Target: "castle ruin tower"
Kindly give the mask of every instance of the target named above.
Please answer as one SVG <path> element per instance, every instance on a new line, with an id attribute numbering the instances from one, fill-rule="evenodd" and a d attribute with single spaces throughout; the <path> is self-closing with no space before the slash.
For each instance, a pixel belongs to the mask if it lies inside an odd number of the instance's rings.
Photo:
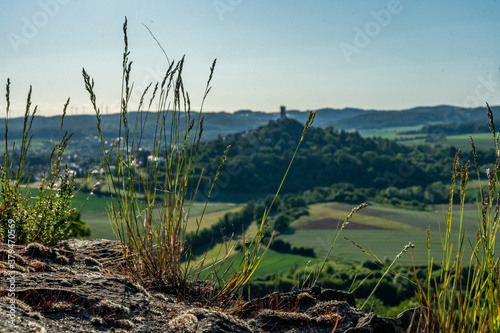
<path id="1" fill-rule="evenodd" d="M 280 119 L 286 119 L 286 107 L 284 106 L 280 106 Z"/>

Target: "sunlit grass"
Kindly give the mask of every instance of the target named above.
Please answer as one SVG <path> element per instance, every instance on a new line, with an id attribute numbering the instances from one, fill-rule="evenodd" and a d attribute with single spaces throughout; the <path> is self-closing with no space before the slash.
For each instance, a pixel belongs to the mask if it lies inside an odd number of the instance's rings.
<path id="1" fill-rule="evenodd" d="M 474 141 L 471 137 L 471 144 L 474 155 L 474 163 L 478 182 L 485 178 L 488 186 L 486 190 L 480 185 L 477 192 L 478 202 L 476 237 L 467 237 L 464 227 L 464 200 L 469 178 L 469 161 L 463 164 L 459 164 L 459 153 L 457 152 L 452 171 L 452 186 L 449 207 L 440 229 L 441 240 L 437 246 L 431 240 L 429 230 L 427 240 L 429 274 L 425 285 L 419 285 L 419 301 L 429 310 L 424 312 L 425 328 L 427 332 L 500 332 L 500 276 L 499 259 L 496 253 L 496 237 L 499 225 L 500 198 L 498 176 L 500 153 L 496 154 L 496 161 L 493 169 L 480 170 Z M 493 136 L 493 146 L 498 153 L 499 136 L 496 132 L 491 110 L 488 104 L 489 125 Z M 460 190 L 460 203 L 457 208 L 453 203 L 453 190 L 456 185 Z M 440 273 L 438 277 L 432 277 L 431 273 L 434 263 L 440 266 Z M 468 247 L 472 254 L 465 253 Z"/>

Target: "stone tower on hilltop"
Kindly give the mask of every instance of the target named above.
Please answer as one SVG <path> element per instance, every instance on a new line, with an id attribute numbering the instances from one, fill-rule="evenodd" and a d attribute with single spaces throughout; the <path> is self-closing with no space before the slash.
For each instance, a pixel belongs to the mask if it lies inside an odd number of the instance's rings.
<path id="1" fill-rule="evenodd" d="M 280 119 L 282 119 L 282 120 L 287 118 L 286 115 L 286 107 L 284 106 L 280 106 Z"/>

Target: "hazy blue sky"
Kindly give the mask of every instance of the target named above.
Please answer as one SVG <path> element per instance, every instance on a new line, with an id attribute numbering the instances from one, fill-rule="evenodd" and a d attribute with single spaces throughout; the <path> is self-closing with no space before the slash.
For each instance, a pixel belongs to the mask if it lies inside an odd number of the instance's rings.
<path id="1" fill-rule="evenodd" d="M 122 29 L 124 17 L 128 17 L 131 58 L 134 62 L 133 76 L 137 92 L 149 80 L 159 80 L 167 66 L 166 59 L 142 23 L 151 29 L 163 46 L 171 60 L 186 54 L 185 80 L 194 108 L 198 108 L 211 63 L 214 58 L 218 59 L 212 90 L 206 103 L 205 111 L 234 111 L 240 109 L 277 111 L 282 103 L 290 109 L 306 110 L 327 107 L 341 108 L 400 109 L 423 105 L 450 104 L 460 106 L 473 106 L 500 103 L 500 2 L 495 0 L 470 1 L 460 0 L 399 0 L 324 0 L 308 1 L 286 0 L 218 0 L 132 1 L 21 0 L 2 2 L 0 26 L 0 81 L 12 79 L 12 103 L 16 115 L 21 115 L 29 85 L 33 85 L 33 103 L 39 105 L 41 115 L 60 113 L 68 96 L 72 98 L 70 112 L 92 112 L 80 73 L 83 66 L 95 79 L 99 105 L 111 112 L 117 111 L 120 89 L 123 42 Z M 2 118 L 6 101 L 0 99 Z"/>

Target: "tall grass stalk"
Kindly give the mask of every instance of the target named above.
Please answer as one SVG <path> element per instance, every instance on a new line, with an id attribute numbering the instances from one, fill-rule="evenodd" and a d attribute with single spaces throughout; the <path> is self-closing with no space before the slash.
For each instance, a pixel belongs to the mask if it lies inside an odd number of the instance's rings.
<path id="1" fill-rule="evenodd" d="M 268 217 L 284 183 L 302 142 L 305 137 L 307 131 L 312 124 L 316 115 L 316 111 L 311 111 L 304 127 L 303 131 L 286 171 L 269 207 L 266 207 L 257 231 L 255 235 L 248 246 L 247 248 L 245 245 L 245 240 L 243 239 L 242 259 L 227 281 L 224 287 L 221 291 L 220 295 L 228 293 L 232 294 L 240 290 L 242 286 L 246 284 L 252 276 L 262 260 L 272 241 L 274 235 L 274 231 L 263 251 L 261 250 L 262 241 L 270 225 L 268 221 Z"/>
<path id="2" fill-rule="evenodd" d="M 404 246 L 402 250 L 397 254 L 392 262 L 388 265 L 383 261 L 373 252 L 365 249 L 360 245 L 347 237 L 343 237 L 348 241 L 359 249 L 364 253 L 369 256 L 375 259 L 380 267 L 384 268 L 385 270 L 368 296 L 365 300 L 360 308 L 364 309 L 373 295 L 374 295 L 380 284 L 385 277 L 389 272 L 393 274 L 398 277 L 402 277 L 404 279 L 409 281 L 409 279 L 398 274 L 399 273 L 392 268 L 396 263 L 402 256 L 404 254 L 415 247 L 413 243 L 411 242 Z M 367 281 L 371 274 L 362 279 L 355 287 L 355 280 L 353 280 L 349 292 L 353 292 L 357 289 L 364 283 Z"/>
<path id="3" fill-rule="evenodd" d="M 381 282 L 385 277 L 392 269 L 392 268 L 396 262 L 400 259 L 402 255 L 408 251 L 410 249 L 414 248 L 414 246 L 410 241 L 410 243 L 404 246 L 400 253 L 398 253 L 394 259 L 388 267 L 387 267 L 375 286 L 372 290 L 367 298 L 360 308 L 363 309 L 368 303 L 370 299 L 378 288 Z M 366 252 L 365 250 L 362 251 Z"/>
<path id="4" fill-rule="evenodd" d="M 471 136 L 471 144 L 479 185 L 478 200 L 478 210 L 479 214 L 477 236 L 475 240 L 466 237 L 463 221 L 464 216 L 465 192 L 467 187 L 469 172 L 469 162 L 460 167 L 458 151 L 454 161 L 451 182 L 450 199 L 444 227 L 440 227 L 442 257 L 441 258 L 439 276 L 433 278 L 432 271 L 434 260 L 432 254 L 430 240 L 430 228 L 427 234 L 428 264 L 428 277 L 425 288 L 419 284 L 418 295 L 420 302 L 429 309 L 425 313 L 428 332 L 500 332 L 500 283 L 499 260 L 495 254 L 496 234 L 498 230 L 500 201 L 498 178 L 499 157 L 498 142 L 499 138 L 496 132 L 491 109 L 487 104 L 490 129 L 493 135 L 493 142 L 495 149 L 495 161 L 493 169 L 486 170 L 488 184 L 486 194 L 481 181 L 481 172 L 474 142 Z M 458 173 L 460 175 L 459 202 L 459 213 L 457 226 L 453 218 L 454 196 Z M 464 247 L 469 246 L 471 250 L 470 258 L 465 258 Z M 457 228 L 457 238 L 453 240 L 452 235 L 453 229 Z"/>
<path id="5" fill-rule="evenodd" d="M 325 267 L 331 253 L 335 245 L 340 234 L 344 228 L 348 225 L 350 220 L 351 220 L 355 213 L 364 208 L 368 206 L 366 203 L 363 203 L 353 208 L 346 218 L 344 222 L 338 227 L 337 227 L 335 235 L 325 256 L 320 265 L 318 259 L 316 262 L 315 268 L 311 270 L 307 277 L 306 277 L 302 283 L 302 288 L 304 288 L 309 281 L 310 288 L 316 285 L 317 281 Z"/>

